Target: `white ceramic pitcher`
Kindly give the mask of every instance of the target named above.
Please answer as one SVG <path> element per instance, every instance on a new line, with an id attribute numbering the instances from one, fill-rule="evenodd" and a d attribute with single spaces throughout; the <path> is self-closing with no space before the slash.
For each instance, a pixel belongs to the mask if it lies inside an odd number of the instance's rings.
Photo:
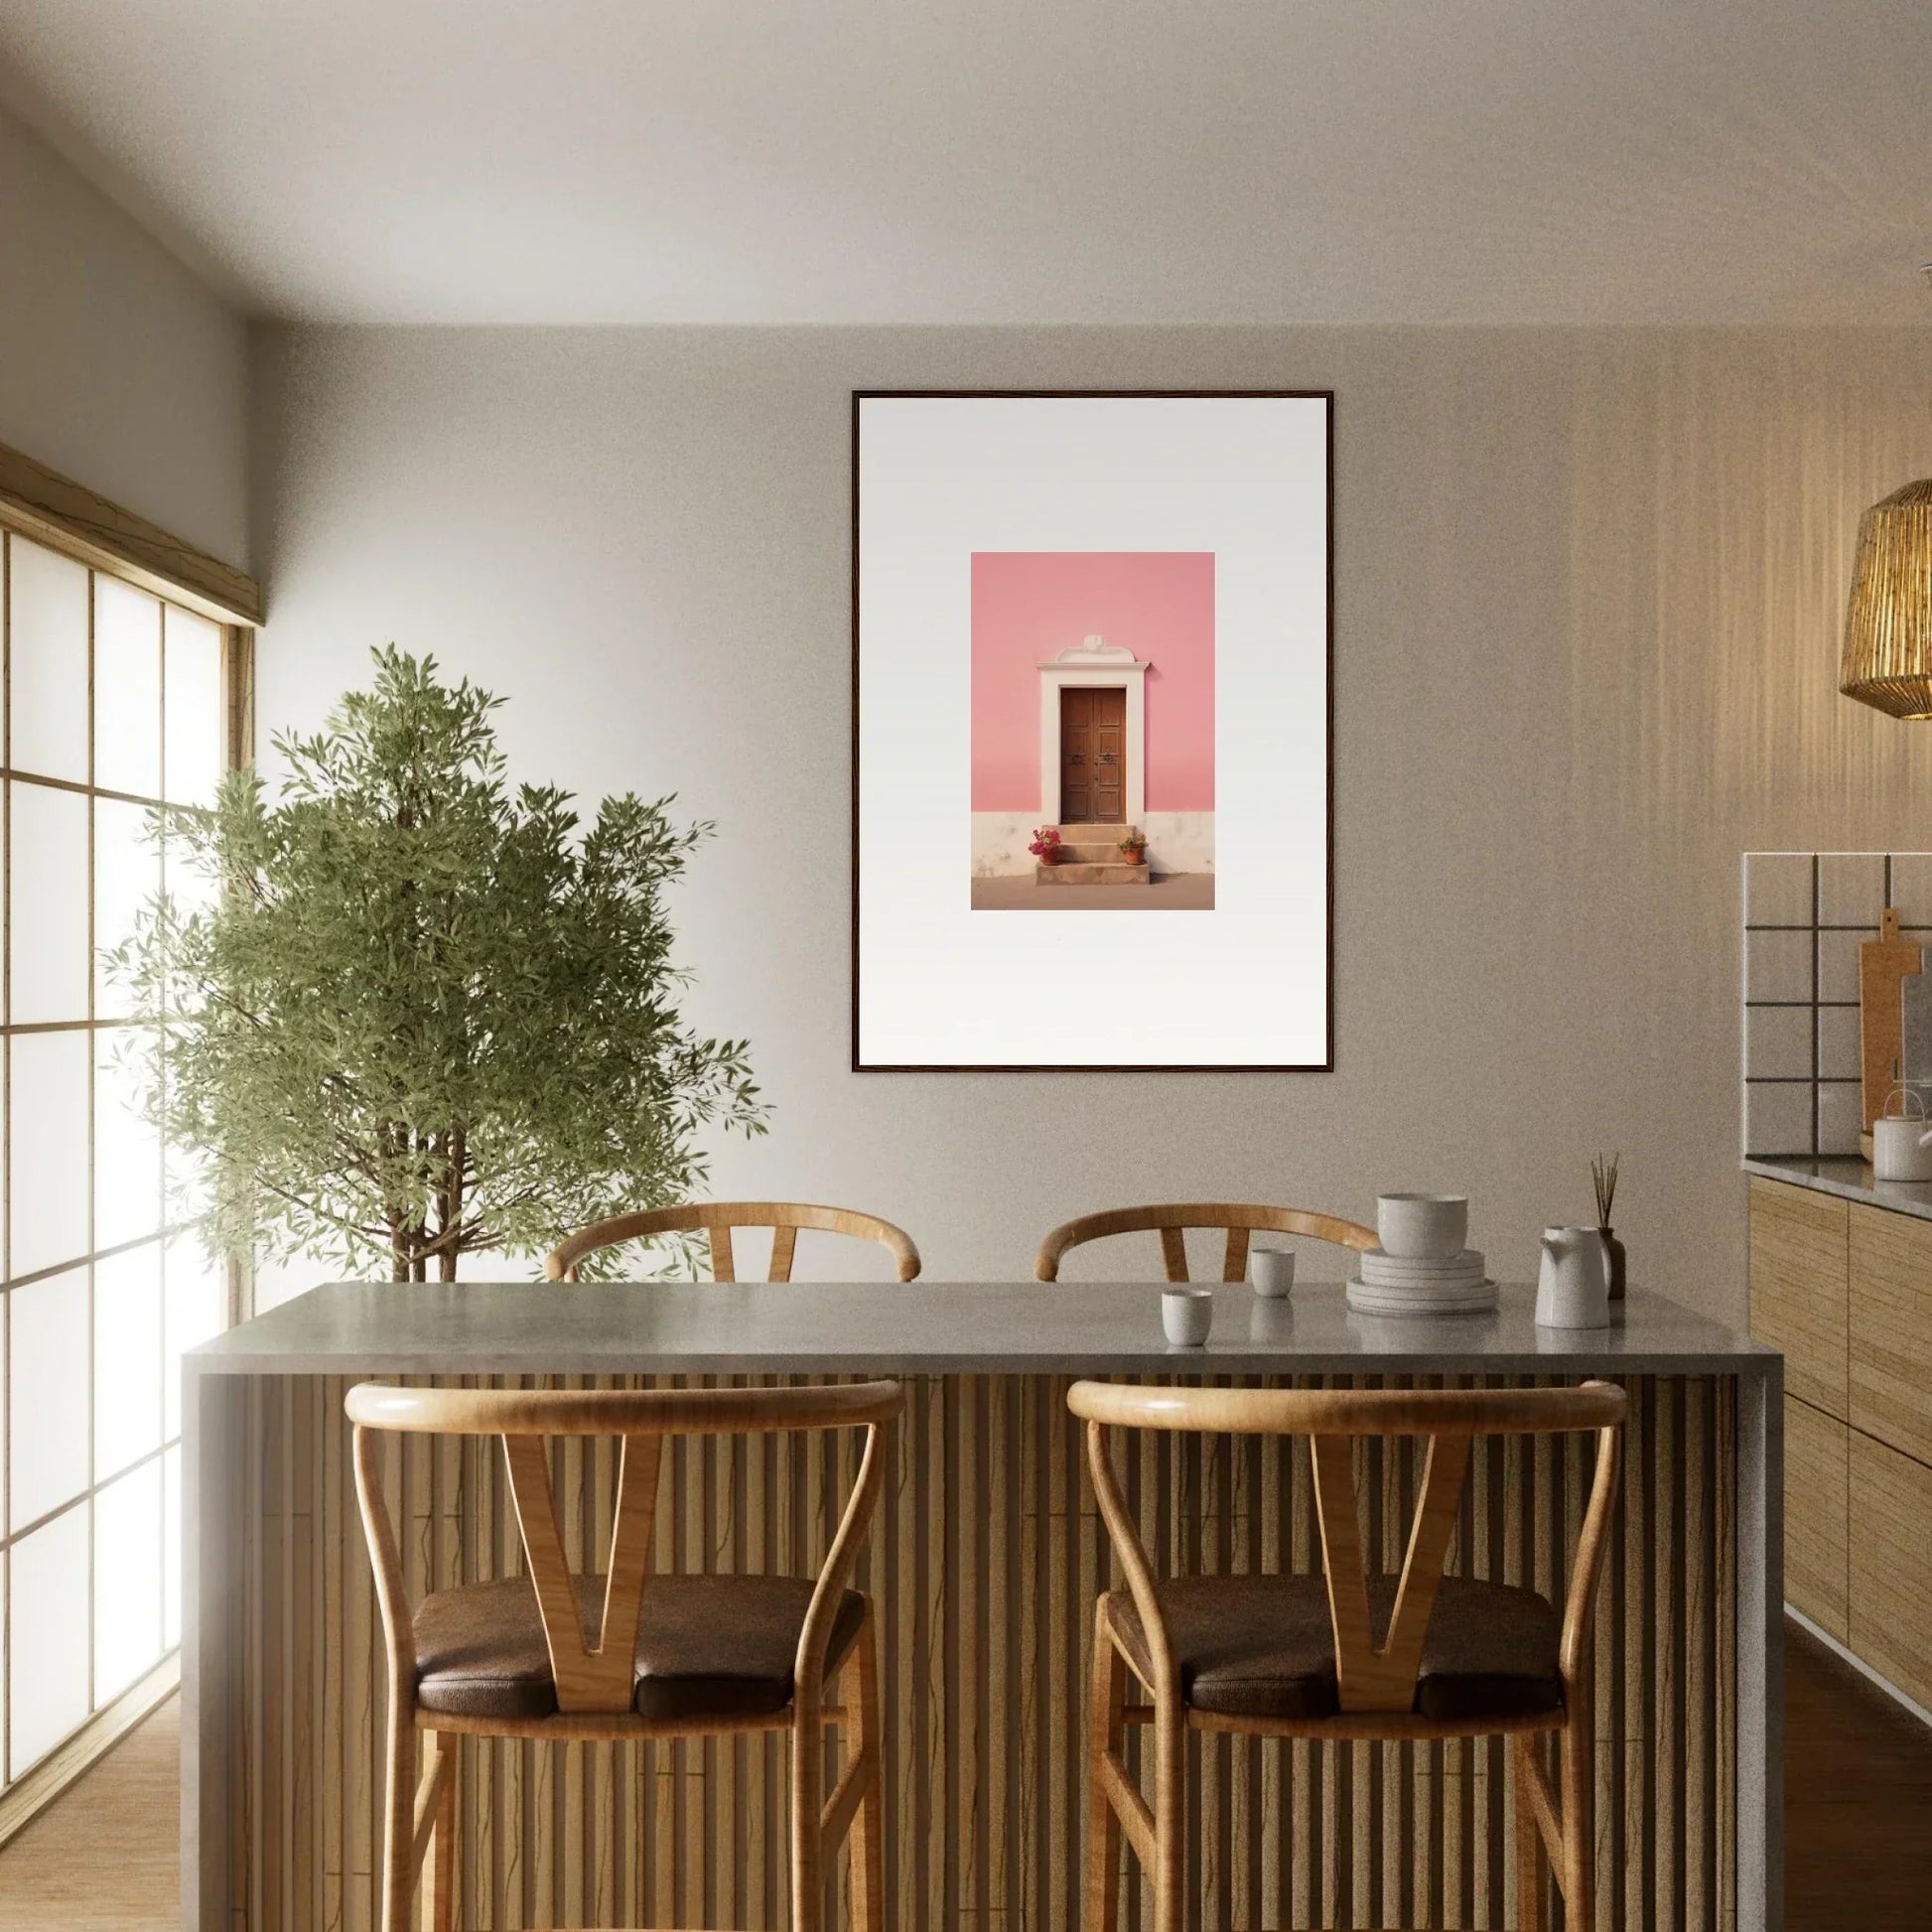
<path id="1" fill-rule="evenodd" d="M 1535 1321 L 1540 1326 L 1560 1328 L 1597 1328 L 1609 1326 L 1609 1256 L 1600 1230 L 1594 1227 L 1551 1227 L 1544 1229 Z"/>
<path id="2" fill-rule="evenodd" d="M 1874 1178 L 1881 1180 L 1922 1182 L 1932 1180 L 1932 1121 L 1928 1121 L 1923 1099 L 1912 1089 L 1897 1086 L 1887 1094 L 1882 1113 L 1871 1123 L 1872 1145 L 1871 1161 Z M 1902 1112 L 1896 1116 L 1891 1111 L 1894 1101 L 1899 1101 Z"/>

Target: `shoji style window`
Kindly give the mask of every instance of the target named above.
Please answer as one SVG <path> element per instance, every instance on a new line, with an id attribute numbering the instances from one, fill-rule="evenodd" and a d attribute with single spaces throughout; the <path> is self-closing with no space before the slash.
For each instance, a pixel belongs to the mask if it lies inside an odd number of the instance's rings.
<path id="1" fill-rule="evenodd" d="M 179 1646 L 180 1353 L 229 1320 L 228 1272 L 207 1260 L 170 1183 L 169 1157 L 135 1111 L 126 998 L 103 973 L 99 953 L 128 935 L 136 910 L 163 889 L 192 897 L 198 884 L 148 841 L 147 814 L 159 802 L 206 806 L 237 750 L 233 692 L 247 635 L 51 540 L 13 528 L 0 504 L 0 853 L 4 853 L 4 1023 L 0 1069 L 2 1405 L 0 1409 L 0 1600 L 5 1640 L 0 1685 L 0 1812 L 89 1753 L 77 1743 L 165 1691 Z"/>

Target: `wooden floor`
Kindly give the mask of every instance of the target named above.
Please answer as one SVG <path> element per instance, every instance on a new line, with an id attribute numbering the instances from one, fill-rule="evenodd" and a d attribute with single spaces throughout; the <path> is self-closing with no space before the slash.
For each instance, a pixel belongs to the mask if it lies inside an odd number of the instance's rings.
<path id="1" fill-rule="evenodd" d="M 0 1851 L 0 1929 L 35 1928 L 35 1932 L 174 1932 L 179 1925 L 179 1700 L 173 1697 Z"/>
<path id="2" fill-rule="evenodd" d="M 1932 1923 L 1932 1734 L 1847 1666 L 1794 1627 L 1787 1652 L 1787 1932 L 1914 1932 Z M 171 1701 L 0 1853 L 0 1932 L 172 1932 L 177 1923 L 179 1704 Z"/>
<path id="3" fill-rule="evenodd" d="M 1787 1624 L 1786 1770 L 1787 1928 L 1793 1932 L 1907 1932 L 1932 1925 L 1932 1733 L 1820 1644 Z"/>

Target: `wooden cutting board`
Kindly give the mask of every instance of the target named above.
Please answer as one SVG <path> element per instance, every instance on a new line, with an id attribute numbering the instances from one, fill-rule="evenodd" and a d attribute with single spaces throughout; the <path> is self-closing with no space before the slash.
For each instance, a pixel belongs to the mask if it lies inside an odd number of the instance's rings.
<path id="1" fill-rule="evenodd" d="M 1860 946 L 1860 986 L 1863 1115 L 1866 1157 L 1872 1121 L 1883 1112 L 1887 1095 L 1903 1078 L 1902 982 L 1923 969 L 1923 949 L 1919 944 L 1899 939 L 1897 911 L 1887 906 L 1882 913 L 1880 938 Z"/>

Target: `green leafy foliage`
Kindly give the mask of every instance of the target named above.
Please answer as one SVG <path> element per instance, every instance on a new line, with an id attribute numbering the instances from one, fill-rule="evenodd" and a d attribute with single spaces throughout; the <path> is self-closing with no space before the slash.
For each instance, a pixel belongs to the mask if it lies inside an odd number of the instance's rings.
<path id="1" fill-rule="evenodd" d="M 454 1278 L 463 1253 L 537 1253 L 597 1217 L 692 1196 L 707 1172 L 698 1137 L 708 1125 L 761 1133 L 765 1111 L 750 1075 L 747 1042 L 700 1037 L 682 1023 L 665 891 L 712 826 L 674 824 L 667 799 L 606 798 L 586 832 L 563 790 L 508 784 L 489 717 L 500 701 L 469 683 L 440 683 L 435 660 L 378 649 L 372 688 L 347 695 L 321 734 L 274 741 L 288 771 L 274 800 L 252 771 L 230 773 L 212 810 L 156 812 L 172 878 L 200 876 L 204 904 L 179 892 L 156 900 L 108 963 L 146 1021 L 143 1079 L 149 1117 L 199 1168 L 209 1246 L 231 1254 L 321 1260 L 358 1274 L 380 1265 L 396 1279 Z"/>

